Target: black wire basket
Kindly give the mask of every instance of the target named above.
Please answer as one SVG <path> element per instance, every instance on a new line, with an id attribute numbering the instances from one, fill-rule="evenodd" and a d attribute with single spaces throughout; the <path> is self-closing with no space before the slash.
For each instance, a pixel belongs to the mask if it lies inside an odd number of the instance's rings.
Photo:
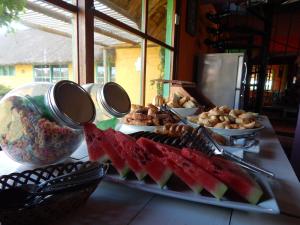
<path id="1" fill-rule="evenodd" d="M 96 188 L 100 180 L 97 183 L 93 182 L 74 190 L 62 193 L 57 193 L 47 196 L 39 197 L 39 200 L 32 204 L 14 208 L 12 207 L 3 207 L 0 211 L 0 225 L 23 225 L 48 224 L 58 219 L 75 210 L 85 203 L 86 201 Z M 0 177 L 0 191 L 3 190 L 12 188 L 27 184 L 39 184 L 53 178 L 82 170 L 94 166 L 96 163 L 88 162 L 73 162 L 75 163 L 58 164 L 32 170 L 28 170 L 21 173 L 14 173 Z M 103 176 L 106 174 L 103 171 Z"/>

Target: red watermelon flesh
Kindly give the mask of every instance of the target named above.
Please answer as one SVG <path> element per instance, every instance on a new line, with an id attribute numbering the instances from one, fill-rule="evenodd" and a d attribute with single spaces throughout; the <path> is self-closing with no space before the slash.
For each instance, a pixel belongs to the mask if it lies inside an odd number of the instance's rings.
<path id="1" fill-rule="evenodd" d="M 126 162 L 119 154 L 118 150 L 119 146 L 115 144 L 118 143 L 113 139 L 114 137 L 113 133 L 110 131 L 103 131 L 97 128 L 95 124 L 89 123 L 90 124 L 85 124 L 84 128 L 88 149 L 90 159 L 93 160 L 102 161 L 104 156 L 106 159 L 106 157 L 110 159 L 113 165 L 118 172 L 121 176 L 125 176 L 128 172 L 129 170 Z"/>
<path id="2" fill-rule="evenodd" d="M 102 146 L 103 139 L 104 137 L 97 127 L 93 124 L 91 123 L 87 123 L 89 124 L 85 124 L 84 128 L 84 132 L 87 145 L 88 149 L 89 159 L 92 161 L 96 161 L 103 162 L 107 160 L 108 158 L 107 154 L 101 146 Z"/>
<path id="3" fill-rule="evenodd" d="M 163 163 L 160 158 L 155 155 L 144 146 L 139 144 L 137 140 L 137 144 L 141 147 L 138 149 L 134 149 L 134 155 L 137 160 L 141 163 L 147 172 L 148 175 L 161 187 L 165 186 L 165 185 L 171 176 L 172 174 L 171 168 L 170 168 Z"/>
<path id="4" fill-rule="evenodd" d="M 209 172 L 222 181 L 238 194 L 249 202 L 253 204 L 257 204 L 263 193 L 259 185 L 241 168 L 237 165 L 221 157 L 215 156 L 209 158 L 205 155 L 198 151 L 185 148 L 180 152 L 184 157 L 200 166 L 204 169 Z"/>
<path id="5" fill-rule="evenodd" d="M 128 173 L 130 171 L 126 160 L 123 156 L 122 158 L 122 148 L 119 144 L 115 137 L 115 132 L 112 128 L 102 131 L 102 132 L 105 137 L 105 141 L 103 142 L 104 148 L 111 161 L 113 165 L 120 175 L 121 177 L 125 177 Z"/>
<path id="6" fill-rule="evenodd" d="M 224 195 L 227 190 L 227 186 L 216 178 L 195 164 L 187 160 L 180 155 L 180 150 L 173 147 L 155 142 L 146 138 L 140 138 L 137 142 L 141 145 L 145 145 L 145 148 L 150 149 L 155 155 L 158 151 L 157 156 L 163 158 L 163 160 L 167 159 L 173 162 L 173 164 L 182 170 L 180 178 L 186 179 L 186 174 L 195 180 L 198 185 L 202 187 L 214 196 L 219 199 Z"/>
<path id="7" fill-rule="evenodd" d="M 201 185 L 198 184 L 195 179 L 194 179 L 188 174 L 179 166 L 177 165 L 175 161 L 171 159 L 163 152 L 159 149 L 157 149 L 153 142 L 146 142 L 150 139 L 146 139 L 142 138 L 139 141 L 143 144 L 148 147 L 147 149 L 151 151 L 155 154 L 159 154 L 158 155 L 161 159 L 163 163 L 173 171 L 175 175 L 179 177 L 183 182 L 191 188 L 194 192 L 199 193 L 202 189 Z M 159 153 L 156 151 L 155 150 L 155 149 L 159 151 Z M 174 152 L 170 152 L 170 154 L 172 153 Z M 177 154 L 178 155 L 179 154 L 175 153 L 173 154 Z M 180 154 L 179 157 L 181 157 Z"/>
<path id="8" fill-rule="evenodd" d="M 117 131 L 115 131 L 115 137 L 122 149 L 121 154 L 122 157 L 126 159 L 128 164 L 130 168 L 135 174 L 138 179 L 141 180 L 147 175 L 146 171 L 142 164 L 136 159 L 135 154 L 136 151 L 141 151 L 140 148 L 136 143 L 135 139 L 127 135 Z"/>

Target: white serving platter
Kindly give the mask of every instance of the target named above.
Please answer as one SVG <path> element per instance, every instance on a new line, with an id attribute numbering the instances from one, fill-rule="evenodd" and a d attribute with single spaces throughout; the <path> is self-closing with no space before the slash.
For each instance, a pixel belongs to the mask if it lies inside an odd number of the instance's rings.
<path id="1" fill-rule="evenodd" d="M 136 133 L 134 132 L 144 131 L 155 132 L 156 129 L 159 129 L 163 127 L 161 126 L 145 126 L 131 125 L 119 123 L 116 128 L 116 130 L 117 130 L 123 133 L 127 134 Z"/>
<path id="2" fill-rule="evenodd" d="M 124 185 L 128 187 L 160 195 L 178 199 L 185 200 L 202 204 L 205 204 L 234 209 L 238 209 L 239 210 L 265 213 L 274 214 L 279 214 L 280 212 L 278 205 L 270 186 L 267 180 L 269 178 L 261 177 L 256 177 L 263 190 L 264 194 L 261 201 L 256 205 L 248 203 L 242 200 L 233 199 L 225 195 L 226 196 L 219 200 L 204 191 L 199 194 L 197 194 L 192 191 L 181 182 L 177 177 L 173 176 L 166 186 L 162 189 L 155 183 L 149 179 L 144 181 L 139 181 L 133 176 L 125 179 L 121 178 L 118 174 L 114 173 L 109 173 L 104 179 L 107 181 L 115 183 Z"/>
<path id="3" fill-rule="evenodd" d="M 248 135 L 253 134 L 259 132 L 263 129 L 264 129 L 264 126 L 261 126 L 261 127 L 253 129 L 226 129 L 210 127 L 205 127 L 208 129 L 212 130 L 214 132 L 224 136 L 235 136 Z M 200 126 L 198 124 L 188 121 L 189 125 L 195 128 Z"/>

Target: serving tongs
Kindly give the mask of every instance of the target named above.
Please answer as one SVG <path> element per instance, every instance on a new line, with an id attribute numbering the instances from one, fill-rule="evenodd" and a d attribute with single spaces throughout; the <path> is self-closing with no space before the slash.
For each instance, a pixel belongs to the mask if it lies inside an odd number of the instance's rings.
<path id="1" fill-rule="evenodd" d="M 222 155 L 238 164 L 249 171 L 253 173 L 259 173 L 268 177 L 275 177 L 274 173 L 264 169 L 256 166 L 229 152 L 222 148 L 212 137 L 208 130 L 204 126 L 200 125 L 192 132 L 186 132 L 182 137 L 182 143 L 179 145 L 183 146 L 187 145 L 189 147 L 198 149 L 210 156 L 213 155 Z M 162 110 L 167 111 L 172 114 L 179 118 L 182 123 L 189 125 L 188 121 L 184 118 L 183 118 L 175 111 L 171 108 L 166 105 L 162 105 Z"/>
<path id="2" fill-rule="evenodd" d="M 83 188 L 88 187 L 93 184 L 98 184 L 105 174 L 106 174 L 110 164 L 100 164 L 92 162 L 93 163 L 87 164 L 81 168 L 77 171 L 55 177 L 38 184 L 30 183 L 25 184 L 18 186 L 14 186 L 8 189 L 2 190 L 0 192 L 0 210 L 4 208 L 18 208 L 33 205 L 42 200 L 47 196 L 57 194 L 65 193 L 79 190 Z"/>

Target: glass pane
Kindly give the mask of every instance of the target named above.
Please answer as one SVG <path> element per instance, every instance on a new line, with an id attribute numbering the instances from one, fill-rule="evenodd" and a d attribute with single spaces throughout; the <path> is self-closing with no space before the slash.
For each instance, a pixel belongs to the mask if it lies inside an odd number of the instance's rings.
<path id="1" fill-rule="evenodd" d="M 94 0 L 94 5 L 96 10 L 106 14 L 107 15 L 124 23 L 136 29 L 141 29 L 142 7 L 142 1 L 144 0 L 126 0 L 128 1 L 120 0 Z"/>
<path id="2" fill-rule="evenodd" d="M 11 89 L 21 85 L 35 81 L 45 81 L 56 82 L 62 79 L 67 79 L 74 80 L 73 75 L 72 63 L 73 55 L 72 40 L 73 26 L 72 22 L 73 14 L 60 8 L 48 3 L 44 1 L 28 0 L 26 7 L 19 15 L 19 19 L 9 24 L 8 27 L 0 27 L 0 66 L 2 70 L 0 74 L 0 84 L 1 84 Z M 7 32 L 13 28 L 14 32 Z M 5 76 L 8 72 L 9 76 Z"/>
<path id="3" fill-rule="evenodd" d="M 109 27 L 110 32 L 100 32 L 96 29 L 94 34 L 95 38 L 94 48 L 95 60 L 95 75 L 94 79 L 96 83 L 100 83 L 102 84 L 106 82 L 113 81 L 121 85 L 127 92 L 133 104 L 140 104 L 142 100 L 141 95 L 142 92 L 141 87 L 142 77 L 141 64 L 142 51 L 141 46 L 142 40 L 134 35 L 98 20 L 94 20 L 97 27 L 102 28 L 99 24 L 103 24 Z"/>
<path id="4" fill-rule="evenodd" d="M 33 70 L 34 72 L 34 81 L 37 82 L 50 82 L 51 79 L 50 66 L 45 65 L 43 66 L 34 66 Z"/>
<path id="5" fill-rule="evenodd" d="M 162 82 L 156 81 L 154 80 L 160 79 L 164 79 L 169 80 L 171 71 L 171 62 L 172 56 L 171 51 L 159 45 L 155 44 L 151 42 L 148 42 L 147 49 L 146 75 L 146 79 L 145 102 L 146 104 L 151 103 L 153 99 L 156 95 L 161 95 L 168 98 L 169 92 L 169 85 L 163 85 Z"/>
<path id="6" fill-rule="evenodd" d="M 166 43 L 170 45 L 172 45 L 173 35 L 172 36 L 173 23 L 174 19 L 173 18 L 173 14 L 174 2 L 176 1 L 170 0 L 149 0 L 148 13 L 148 31 L 147 29 L 148 34 L 157 39 Z"/>

